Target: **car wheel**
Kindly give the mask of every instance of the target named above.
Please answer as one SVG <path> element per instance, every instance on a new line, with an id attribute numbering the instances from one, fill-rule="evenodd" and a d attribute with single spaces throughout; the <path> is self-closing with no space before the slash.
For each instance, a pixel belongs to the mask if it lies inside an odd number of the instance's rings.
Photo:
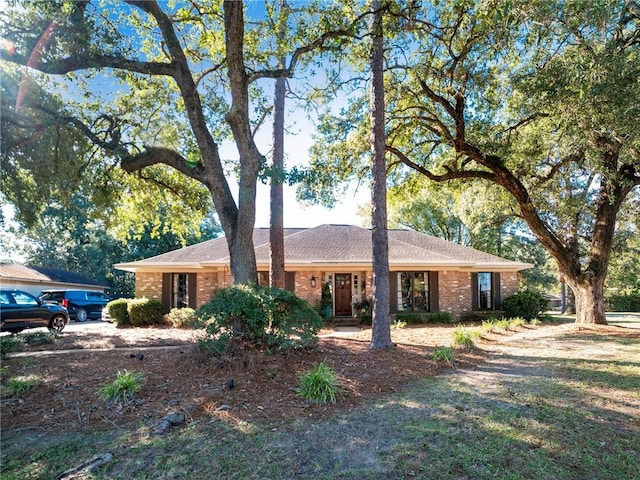
<path id="1" fill-rule="evenodd" d="M 88 319 L 87 311 L 84 309 L 81 308 L 77 310 L 76 319 L 76 321 L 80 322 L 84 322 Z"/>
<path id="2" fill-rule="evenodd" d="M 60 332 L 63 330 L 66 325 L 66 320 L 64 316 L 60 315 L 55 315 L 50 321 L 49 327 L 48 328 L 53 331 Z"/>

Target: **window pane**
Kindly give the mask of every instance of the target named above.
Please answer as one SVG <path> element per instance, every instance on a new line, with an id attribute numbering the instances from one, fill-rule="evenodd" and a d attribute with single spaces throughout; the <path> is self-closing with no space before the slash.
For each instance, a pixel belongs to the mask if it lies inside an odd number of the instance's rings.
<path id="1" fill-rule="evenodd" d="M 173 274 L 173 282 L 172 308 L 183 308 L 189 306 L 188 285 L 188 274 Z"/>
<path id="2" fill-rule="evenodd" d="M 493 307 L 492 299 L 491 282 L 491 273 L 484 272 L 482 273 L 478 273 L 478 303 L 480 309 L 492 309 Z"/>
<path id="3" fill-rule="evenodd" d="M 15 292 L 13 295 L 14 299 L 17 304 L 24 305 L 37 305 L 37 300 L 33 297 L 25 293 L 19 292 Z"/>
<path id="4" fill-rule="evenodd" d="M 427 284 L 425 281 L 425 276 L 424 272 L 415 272 L 413 278 L 413 310 L 428 311 L 427 294 Z"/>
<path id="5" fill-rule="evenodd" d="M 424 272 L 402 272 L 399 276 L 399 284 L 398 288 L 399 294 L 399 303 L 398 308 L 402 310 L 425 311 L 429 311 L 428 298 L 428 275 Z"/>

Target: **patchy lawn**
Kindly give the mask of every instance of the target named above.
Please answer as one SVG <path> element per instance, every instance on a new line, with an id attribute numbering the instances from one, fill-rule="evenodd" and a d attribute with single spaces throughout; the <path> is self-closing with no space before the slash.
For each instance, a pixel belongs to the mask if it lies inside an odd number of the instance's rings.
<path id="1" fill-rule="evenodd" d="M 396 349 L 374 353 L 367 348 L 371 330 L 322 338 L 316 347 L 281 356 L 248 348 L 232 361 L 214 362 L 193 347 L 194 331 L 165 329 L 116 329 L 105 325 L 105 331 L 88 334 L 65 334 L 52 345 L 31 348 L 77 349 L 71 353 L 10 358 L 3 362 L 2 433 L 2 479 L 52 478 L 100 453 L 110 452 L 114 457 L 92 477 L 83 475 L 68 478 L 416 478 L 636 478 L 640 467 L 640 331 L 616 327 L 598 327 L 577 331 L 573 325 L 565 324 L 486 333 L 472 352 L 456 351 L 455 369 L 430 358 L 437 346 L 451 345 L 455 326 L 410 327 L 391 331 Z M 296 395 L 297 376 L 324 360 L 337 371 L 345 395 L 332 405 L 310 405 Z M 126 405 L 110 405 L 98 396 L 98 390 L 124 369 L 144 373 L 145 382 L 137 400 Z M 160 421 L 171 413 L 182 413 L 186 421 L 160 436 L 151 434 Z M 18 394 L 6 394 L 8 379 L 35 377 L 39 380 Z M 115 346 L 126 348 L 106 351 L 80 349 Z M 225 386 L 228 379 L 234 379 L 234 389 Z M 156 344 L 173 347 L 155 349 Z"/>

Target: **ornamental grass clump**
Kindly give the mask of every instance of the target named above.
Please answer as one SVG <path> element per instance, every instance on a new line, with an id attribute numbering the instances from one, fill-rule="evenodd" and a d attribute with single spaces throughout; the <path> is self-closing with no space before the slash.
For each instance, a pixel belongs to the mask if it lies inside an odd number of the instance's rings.
<path id="1" fill-rule="evenodd" d="M 479 332 L 472 330 L 467 329 L 464 325 L 459 325 L 459 327 L 455 330 L 453 334 L 454 338 L 454 345 L 460 348 L 466 349 L 470 349 L 474 348 L 474 339 L 479 338 Z"/>
<path id="2" fill-rule="evenodd" d="M 338 395 L 344 393 L 339 384 L 337 375 L 333 369 L 326 364 L 326 360 L 324 360 L 313 369 L 303 373 L 299 377 L 299 386 L 297 390 L 298 395 L 308 401 L 318 404 L 335 403 Z"/>
<path id="3" fill-rule="evenodd" d="M 100 397 L 107 401 L 128 403 L 135 399 L 135 398 L 142 388 L 144 380 L 144 375 L 140 372 L 124 370 L 125 371 L 117 371 L 116 378 L 113 382 L 102 387 L 99 392 Z"/>
<path id="4" fill-rule="evenodd" d="M 447 347 L 437 346 L 433 354 L 432 355 L 432 359 L 438 362 L 443 362 L 448 364 L 453 367 L 454 365 L 455 356 L 454 351 L 452 347 Z"/>

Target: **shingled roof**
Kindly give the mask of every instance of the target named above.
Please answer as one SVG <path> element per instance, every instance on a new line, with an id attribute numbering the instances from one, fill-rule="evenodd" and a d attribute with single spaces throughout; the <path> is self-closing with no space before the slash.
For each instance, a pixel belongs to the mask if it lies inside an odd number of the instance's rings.
<path id="1" fill-rule="evenodd" d="M 0 280 L 7 283 L 14 281 L 21 281 L 33 283 L 54 283 L 67 284 L 75 286 L 88 286 L 106 288 L 108 287 L 94 280 L 77 273 L 59 269 L 34 266 L 27 266 L 19 264 L 0 263 Z"/>
<path id="2" fill-rule="evenodd" d="M 296 228 L 284 230 L 285 255 L 285 266 L 290 269 L 310 267 L 350 266 L 370 268 L 372 263 L 372 249 L 371 230 L 351 225 L 322 225 L 314 228 Z M 520 270 L 531 268 L 531 264 L 512 261 L 411 230 L 392 229 L 388 231 L 389 243 L 389 263 L 391 269 L 408 268 L 460 268 L 476 270 Z M 229 255 L 226 239 L 221 237 L 136 262 L 115 264 L 115 268 L 132 271 L 158 270 L 177 271 L 181 268 L 223 267 L 229 265 Z M 255 228 L 253 236 L 258 269 L 269 268 L 269 228 Z"/>

